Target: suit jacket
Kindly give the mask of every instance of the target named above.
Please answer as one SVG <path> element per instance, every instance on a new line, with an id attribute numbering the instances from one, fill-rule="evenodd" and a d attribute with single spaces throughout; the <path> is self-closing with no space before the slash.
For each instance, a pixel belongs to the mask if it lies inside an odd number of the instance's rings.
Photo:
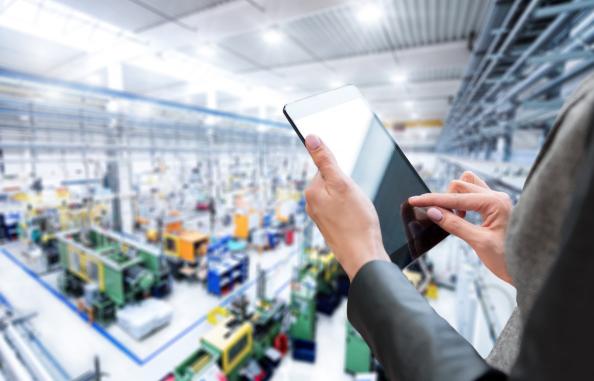
<path id="1" fill-rule="evenodd" d="M 385 262 L 370 262 L 359 271 L 353 280 L 349 293 L 348 316 L 353 325 L 364 337 L 391 380 L 452 380 L 523 379 L 553 380 L 567 364 L 576 365 L 571 370 L 584 380 L 591 371 L 584 362 L 577 365 L 575 360 L 562 365 L 554 358 L 561 346 L 569 359 L 579 359 L 592 352 L 580 346 L 578 332 L 586 337 L 592 336 L 594 331 L 589 324 L 578 326 L 570 323 L 572 316 L 562 313 L 566 310 L 584 317 L 592 317 L 592 311 L 585 299 L 575 298 L 576 275 L 583 285 L 583 279 L 594 279 L 594 267 L 579 265 L 594 250 L 587 234 L 594 225 L 586 225 L 575 221 L 588 221 L 588 207 L 594 201 L 594 187 L 587 179 L 594 179 L 594 146 L 592 137 L 594 128 L 594 76 L 586 80 L 564 106 L 529 176 L 521 199 L 513 212 L 506 242 L 506 256 L 508 268 L 518 292 L 518 307 L 504 330 L 489 359 L 492 365 L 487 364 L 462 337 L 438 315 L 408 282 L 395 265 Z M 577 295 L 592 295 L 594 284 L 590 281 Z M 551 334 L 561 322 L 568 323 L 560 334 Z M 579 348 L 586 352 L 575 353 Z"/>

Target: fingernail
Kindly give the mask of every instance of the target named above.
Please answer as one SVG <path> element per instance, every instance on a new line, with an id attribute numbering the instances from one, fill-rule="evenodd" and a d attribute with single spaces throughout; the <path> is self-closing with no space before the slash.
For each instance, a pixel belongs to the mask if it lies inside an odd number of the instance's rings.
<path id="1" fill-rule="evenodd" d="M 435 208 L 429 208 L 427 212 L 428 217 L 432 220 L 436 222 L 438 222 L 442 220 L 443 216 L 442 212 L 439 209 Z"/>
<path id="2" fill-rule="evenodd" d="M 413 202 L 419 198 L 419 196 L 412 196 L 410 197 L 409 197 L 408 201 L 411 202 Z"/>
<path id="3" fill-rule="evenodd" d="M 315 135 L 308 135 L 305 140 L 306 146 L 310 151 L 316 150 L 321 144 L 320 138 Z"/>

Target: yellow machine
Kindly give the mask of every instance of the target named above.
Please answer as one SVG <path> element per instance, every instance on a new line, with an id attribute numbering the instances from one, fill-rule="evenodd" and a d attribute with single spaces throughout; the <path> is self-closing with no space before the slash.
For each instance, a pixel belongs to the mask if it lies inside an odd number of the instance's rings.
<path id="1" fill-rule="evenodd" d="M 203 336 L 202 341 L 202 345 L 220 355 L 219 363 L 223 372 L 228 375 L 235 371 L 240 364 L 251 354 L 253 347 L 253 327 L 251 323 L 247 322 L 235 324 L 236 320 L 232 317 L 223 318 L 210 332 Z"/>

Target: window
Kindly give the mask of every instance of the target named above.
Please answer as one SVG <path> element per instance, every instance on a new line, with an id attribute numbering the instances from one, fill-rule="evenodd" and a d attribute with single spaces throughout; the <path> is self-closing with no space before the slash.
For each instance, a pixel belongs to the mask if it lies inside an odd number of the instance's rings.
<path id="1" fill-rule="evenodd" d="M 237 341 L 230 349 L 228 352 L 228 365 L 229 365 L 233 364 L 237 357 L 237 356 L 241 354 L 243 350 L 247 347 L 248 343 L 248 339 L 249 335 L 245 335 Z"/>
<path id="2" fill-rule="evenodd" d="M 69 259 L 70 269 L 75 272 L 80 272 L 80 258 L 78 253 L 74 251 L 70 251 L 69 254 Z"/>
<path id="3" fill-rule="evenodd" d="M 165 245 L 167 251 L 175 251 L 176 249 L 176 247 L 175 240 L 171 238 L 166 238 Z"/>
<path id="4" fill-rule="evenodd" d="M 86 266 L 87 268 L 87 275 L 89 279 L 97 283 L 98 285 L 99 281 L 99 267 L 97 263 L 91 260 L 87 260 Z"/>

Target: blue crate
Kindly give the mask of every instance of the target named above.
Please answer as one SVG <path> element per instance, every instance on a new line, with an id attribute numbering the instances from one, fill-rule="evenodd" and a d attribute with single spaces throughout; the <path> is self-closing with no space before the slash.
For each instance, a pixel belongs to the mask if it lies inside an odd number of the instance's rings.
<path id="1" fill-rule="evenodd" d="M 304 362 L 314 363 L 316 358 L 316 342 L 312 341 L 297 339 L 292 339 L 292 355 L 293 359 L 300 361 L 306 361 Z"/>

